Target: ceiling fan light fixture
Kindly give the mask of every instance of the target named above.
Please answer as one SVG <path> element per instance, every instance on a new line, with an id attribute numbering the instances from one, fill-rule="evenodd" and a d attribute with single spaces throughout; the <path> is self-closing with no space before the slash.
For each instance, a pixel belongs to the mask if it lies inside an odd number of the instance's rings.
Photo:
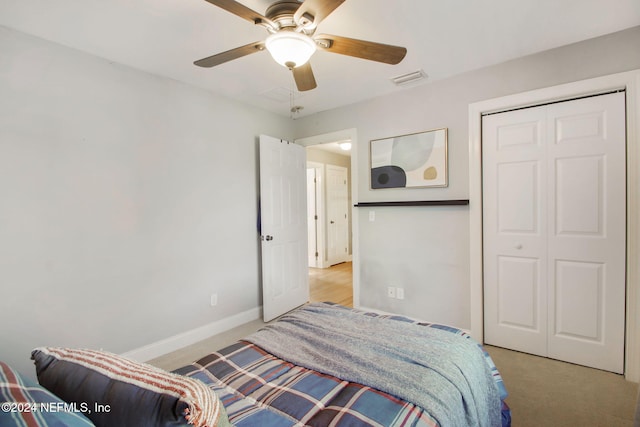
<path id="1" fill-rule="evenodd" d="M 291 31 L 281 31 L 268 36 L 265 42 L 266 47 L 276 62 L 290 69 L 301 66 L 307 62 L 316 50 L 316 44 L 312 38 L 304 34 Z"/>

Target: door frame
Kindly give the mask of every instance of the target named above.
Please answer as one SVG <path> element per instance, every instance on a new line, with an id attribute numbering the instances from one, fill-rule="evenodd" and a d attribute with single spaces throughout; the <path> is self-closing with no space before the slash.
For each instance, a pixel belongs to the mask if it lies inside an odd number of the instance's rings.
<path id="1" fill-rule="evenodd" d="M 357 167 L 358 163 L 358 147 L 357 132 L 356 128 L 352 128 L 303 138 L 295 139 L 294 142 L 305 147 L 350 139 L 352 144 L 351 153 L 351 208 L 352 246 L 352 266 L 353 305 L 356 309 L 360 307 L 360 280 L 359 257 L 359 220 L 355 206 L 358 202 L 358 171 Z"/>
<path id="2" fill-rule="evenodd" d="M 324 206 L 325 206 L 323 190 L 324 178 L 324 164 L 316 162 L 307 161 L 307 169 L 313 169 L 317 172 L 316 179 L 320 178 L 321 181 L 319 187 L 317 181 L 315 186 L 316 205 L 315 205 L 317 217 L 316 224 L 316 246 L 318 254 L 315 261 L 315 265 L 310 267 L 322 268 L 326 268 L 324 255 L 325 251 L 325 237 L 324 239 L 325 229 L 324 225 L 325 221 Z"/>
<path id="3" fill-rule="evenodd" d="M 625 363 L 625 378 L 630 381 L 640 382 L 640 268 L 637 264 L 640 254 L 640 152 L 640 69 L 521 93 L 469 104 L 469 152 L 470 244 L 470 298 L 471 334 L 478 342 L 483 342 L 483 325 L 484 321 L 483 298 L 482 203 L 482 137 L 481 120 L 482 114 L 564 100 L 622 89 L 626 90 L 627 179 L 626 306 Z"/>

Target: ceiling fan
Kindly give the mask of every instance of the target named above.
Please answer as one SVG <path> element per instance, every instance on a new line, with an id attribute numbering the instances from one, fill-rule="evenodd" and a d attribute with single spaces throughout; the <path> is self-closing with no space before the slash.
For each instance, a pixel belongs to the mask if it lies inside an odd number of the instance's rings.
<path id="1" fill-rule="evenodd" d="M 270 34 L 265 40 L 252 43 L 195 61 L 194 64 L 201 67 L 211 67 L 267 49 L 278 63 L 292 70 L 293 76 L 299 91 L 307 91 L 317 87 L 314 75 L 308 60 L 318 48 L 325 51 L 390 64 L 397 64 L 404 58 L 407 52 L 406 48 L 327 34 L 315 35 L 317 26 L 345 0 L 279 0 L 267 8 L 264 16 L 234 0 L 205 0 L 210 3 L 266 29 Z"/>

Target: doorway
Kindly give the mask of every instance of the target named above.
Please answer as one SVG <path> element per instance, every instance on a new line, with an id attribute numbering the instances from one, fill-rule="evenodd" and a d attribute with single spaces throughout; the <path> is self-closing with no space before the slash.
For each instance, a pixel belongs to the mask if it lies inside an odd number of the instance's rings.
<path id="1" fill-rule="evenodd" d="M 352 227 L 350 179 L 351 171 L 351 141 L 342 140 L 307 146 L 307 214 L 310 297 L 312 301 L 329 301 L 349 306 L 353 304 L 351 232 Z"/>

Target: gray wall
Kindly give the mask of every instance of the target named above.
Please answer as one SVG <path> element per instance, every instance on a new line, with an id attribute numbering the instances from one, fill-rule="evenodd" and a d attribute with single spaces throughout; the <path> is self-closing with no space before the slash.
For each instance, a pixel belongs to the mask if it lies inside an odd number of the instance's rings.
<path id="1" fill-rule="evenodd" d="M 358 140 L 356 145 L 358 164 L 353 173 L 358 179 L 358 192 L 353 202 L 400 200 L 465 199 L 469 197 L 468 152 L 469 148 L 468 111 L 470 103 L 502 96 L 618 72 L 640 68 L 640 26 L 625 31 L 529 56 L 441 81 L 416 86 L 396 94 L 332 110 L 296 120 L 296 138 L 302 138 L 357 127 Z M 470 328 L 469 261 L 469 222 L 468 207 L 386 207 L 382 208 L 356 208 L 359 222 L 360 295 L 362 305 L 417 317 L 425 320 L 448 323 L 464 328 Z M 369 140 L 411 133 L 443 127 L 448 128 L 449 144 L 449 184 L 448 188 L 369 190 Z M 386 288 L 391 285 L 405 287 L 405 300 L 387 299 Z M 368 216 L 371 209 L 376 211 L 376 222 L 370 222 Z"/>
<path id="2" fill-rule="evenodd" d="M 92 347 L 122 353 L 260 306 L 257 228 L 257 136 L 262 133 L 290 137 L 290 120 L 224 99 L 166 78 L 158 77 L 0 27 L 0 317 L 0 359 L 15 365 L 20 371 L 33 375 L 30 350 L 41 345 Z M 219 305 L 210 307 L 210 293 L 218 293 Z"/>
<path id="3" fill-rule="evenodd" d="M 266 134 L 292 139 L 357 127 L 358 138 L 357 201 L 456 198 L 468 198 L 468 104 L 479 100 L 640 67 L 640 28 L 516 60 L 443 81 L 417 87 L 386 97 L 292 121 L 161 77 L 150 75 L 0 27 L 0 314 L 0 358 L 28 374 L 34 373 L 28 354 L 35 346 L 48 345 L 102 348 L 119 354 L 260 306 L 257 224 L 257 135 Z M 358 209 L 362 304 L 468 328 L 469 324 L 469 248 L 468 211 L 465 207 L 446 208 L 377 208 L 376 222 L 369 222 L 367 209 Z M 449 188 L 369 191 L 368 172 L 368 140 L 441 127 L 449 128 Z M 390 283 L 405 287 L 406 300 L 387 300 L 384 289 Z M 209 307 L 209 295 L 218 292 L 219 305 Z"/>

